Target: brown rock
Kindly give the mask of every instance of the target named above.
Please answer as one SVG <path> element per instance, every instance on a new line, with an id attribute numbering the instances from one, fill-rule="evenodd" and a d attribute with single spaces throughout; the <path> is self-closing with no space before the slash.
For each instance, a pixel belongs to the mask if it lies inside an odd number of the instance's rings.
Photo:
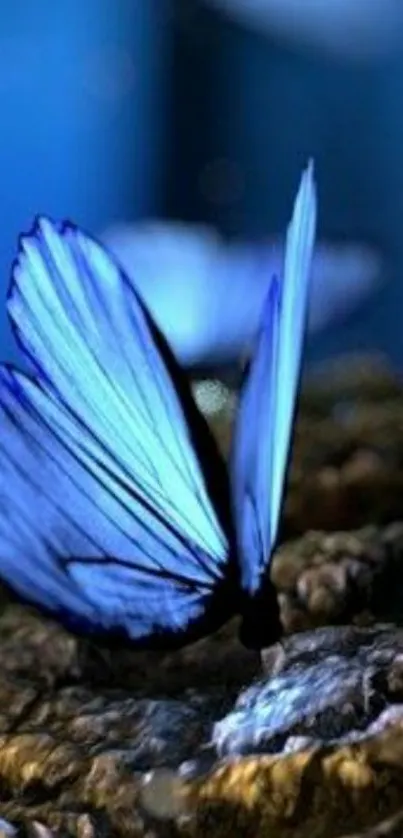
<path id="1" fill-rule="evenodd" d="M 278 591 L 283 624 L 288 633 L 309 627 L 346 622 L 369 624 L 379 619 L 398 622 L 403 621 L 403 524 L 395 523 L 384 528 L 368 527 L 352 532 L 339 533 L 309 532 L 299 539 L 283 544 L 274 555 L 272 563 L 272 579 Z"/>
<path id="2" fill-rule="evenodd" d="M 38 838 L 52 834 L 89 838 L 93 836 L 185 838 L 191 836 L 285 836 L 345 836 L 398 817 L 403 791 L 402 631 L 375 627 L 371 629 L 326 629 L 292 637 L 279 646 L 266 668 L 269 688 L 275 691 L 285 678 L 291 679 L 292 690 L 302 690 L 300 705 L 292 707 L 280 693 L 275 700 L 285 713 L 281 740 L 294 752 L 255 756 L 223 764 L 212 751 L 212 727 L 233 702 L 232 690 L 227 690 L 225 665 L 221 673 L 221 692 L 211 688 L 176 691 L 175 698 L 152 692 L 152 680 L 140 688 L 91 683 L 83 666 L 80 683 L 67 684 L 44 678 L 35 688 L 27 682 L 28 676 L 4 675 L 0 684 L 0 714 L 3 719 L 0 743 L 0 815 L 12 825 L 21 824 Z M 320 742 L 320 732 L 343 730 L 346 738 L 359 719 L 364 719 L 355 742 Z M 188 777 L 178 771 L 184 761 L 195 765 Z M 144 794 L 145 780 L 151 770 L 157 778 Z M 316 687 L 310 670 L 318 672 L 321 688 Z M 334 539 L 339 549 L 346 546 L 342 536 Z M 355 545 L 354 556 L 360 555 L 353 534 L 347 534 Z M 225 645 L 227 638 L 224 631 L 220 641 Z M 210 756 L 204 763 L 207 744 Z M 46 619 L 41 632 L 46 637 Z"/>
<path id="3" fill-rule="evenodd" d="M 335 403 L 348 401 L 353 402 L 363 402 L 367 403 L 398 399 L 403 398 L 403 382 L 400 376 L 392 370 L 388 359 L 380 354 L 372 354 L 352 353 L 327 360 L 319 365 L 304 378 L 301 399 L 301 406 L 307 413 L 328 413 L 333 407 Z"/>

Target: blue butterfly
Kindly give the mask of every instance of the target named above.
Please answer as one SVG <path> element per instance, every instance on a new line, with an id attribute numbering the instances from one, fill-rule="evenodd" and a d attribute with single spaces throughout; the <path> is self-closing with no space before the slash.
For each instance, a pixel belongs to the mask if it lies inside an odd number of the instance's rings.
<path id="1" fill-rule="evenodd" d="M 207 425 L 192 399 L 189 383 L 133 285 L 105 249 L 70 223 L 59 225 L 40 217 L 29 235 L 22 237 L 9 293 L 8 310 L 18 343 L 37 374 L 32 378 L 6 364 L 0 370 L 0 576 L 24 599 L 37 604 L 74 630 L 151 647 L 177 647 L 213 631 L 235 614 L 242 615 L 241 639 L 246 645 L 261 649 L 279 638 L 281 630 L 277 600 L 269 578 L 270 558 L 276 541 L 303 346 L 316 218 L 316 197 L 311 164 L 303 175 L 287 237 L 283 280 L 271 280 L 257 342 L 240 398 L 230 478 Z"/>

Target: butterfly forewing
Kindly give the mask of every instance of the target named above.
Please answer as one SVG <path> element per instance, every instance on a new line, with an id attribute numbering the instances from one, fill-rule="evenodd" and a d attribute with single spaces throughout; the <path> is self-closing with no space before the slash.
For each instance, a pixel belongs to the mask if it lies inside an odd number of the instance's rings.
<path id="1" fill-rule="evenodd" d="M 41 219 L 34 236 L 22 238 L 22 251 L 15 267 L 8 308 L 22 346 L 55 396 L 83 421 L 102 447 L 111 452 L 115 461 L 156 497 L 169 498 L 169 506 L 188 535 L 192 534 L 216 560 L 225 560 L 227 546 L 211 507 L 195 452 L 189 442 L 189 430 L 172 382 L 152 336 L 142 307 L 134 290 L 105 251 L 94 241 L 69 225 L 61 232 L 46 219 Z"/>
<path id="2" fill-rule="evenodd" d="M 314 241 L 316 217 L 316 200 L 312 169 L 311 165 L 303 175 L 287 236 L 284 274 L 281 279 L 273 279 L 264 309 L 260 328 L 249 370 L 241 395 L 235 433 L 232 467 L 232 483 L 239 555 L 243 585 L 246 591 L 253 593 L 257 591 L 268 564 L 277 534 L 301 362 L 307 311 L 310 272 Z"/>
<path id="3" fill-rule="evenodd" d="M 0 383 L 0 406 L 2 427 L 0 492 L 3 499 L 2 530 L 0 574 L 24 596 L 57 613 L 68 613 L 97 631 L 121 631 L 133 640 L 176 635 L 179 643 L 207 613 L 229 571 L 229 534 L 211 497 L 206 474 L 212 470 L 225 496 L 222 462 L 194 405 L 190 405 L 193 419 L 189 424 L 183 385 L 173 357 L 167 352 L 139 298 L 113 261 L 101 247 L 69 224 L 62 228 L 42 219 L 31 236 L 24 238 L 10 293 L 9 310 L 21 345 L 37 369 L 39 384 L 11 369 L 3 368 Z M 209 463 L 200 463 L 194 438 L 208 454 Z"/>

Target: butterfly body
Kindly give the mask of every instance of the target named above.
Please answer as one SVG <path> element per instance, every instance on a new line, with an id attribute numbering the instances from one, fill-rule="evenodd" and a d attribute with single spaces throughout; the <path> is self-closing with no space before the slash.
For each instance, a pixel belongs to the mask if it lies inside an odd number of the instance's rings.
<path id="1" fill-rule="evenodd" d="M 179 647 L 215 630 L 235 614 L 241 616 L 241 640 L 258 649 L 278 639 L 281 630 L 277 600 L 269 576 L 270 559 L 275 544 L 300 370 L 316 212 L 312 169 L 304 174 L 287 238 L 284 278 L 271 280 L 256 347 L 240 398 L 230 470 L 226 468 L 208 426 L 192 398 L 189 382 L 130 280 L 100 245 L 69 222 L 60 226 L 43 217 L 21 242 L 19 256 L 14 266 L 8 306 L 17 341 L 35 372 L 30 377 L 5 364 L 0 370 L 0 577 L 20 596 L 61 619 L 70 628 L 108 641 L 160 648 Z"/>

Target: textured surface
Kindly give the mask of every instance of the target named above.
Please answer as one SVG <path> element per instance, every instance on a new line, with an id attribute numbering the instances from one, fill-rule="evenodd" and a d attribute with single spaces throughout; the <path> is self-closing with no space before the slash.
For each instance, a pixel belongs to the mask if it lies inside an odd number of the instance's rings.
<path id="1" fill-rule="evenodd" d="M 369 365 L 359 361 L 332 370 L 332 387 L 326 374 L 304 389 L 283 534 L 302 534 L 294 540 L 282 543 L 271 567 L 288 636 L 282 645 L 265 651 L 262 659 L 239 646 L 236 619 L 217 634 L 177 653 L 165 654 L 109 650 L 73 637 L 52 622 L 14 602 L 6 591 L 0 593 L 0 820 L 0 835 L 62 836 L 99 837 L 225 838 L 377 838 L 403 835 L 403 531 L 403 495 L 397 492 L 403 458 L 403 393 L 400 383 L 380 363 Z M 224 446 L 228 446 L 232 399 L 210 418 Z M 349 485 L 348 468 L 375 456 L 378 463 L 369 482 L 362 469 Z M 322 482 L 329 471 L 338 494 L 324 492 Z"/>
<path id="2" fill-rule="evenodd" d="M 275 828 L 277 834 L 337 836 L 375 824 L 378 820 L 396 815 L 403 791 L 403 630 L 391 628 L 329 628 L 290 637 L 281 648 L 264 654 L 263 671 L 248 689 L 235 688 L 236 668 L 232 662 L 236 643 L 230 629 L 187 650 L 187 657 L 174 661 L 177 655 L 157 657 L 126 653 L 108 662 L 108 653 L 88 648 L 46 621 L 10 605 L 0 620 L 3 674 L 0 686 L 0 816 L 15 824 L 37 821 L 62 830 L 61 834 L 82 835 L 86 817 L 97 835 L 205 835 L 220 836 L 226 834 L 260 836 Z M 178 782 L 180 791 L 179 817 L 155 821 L 154 810 L 170 816 L 178 811 L 171 791 L 159 783 L 147 793 L 151 806 L 144 806 L 143 783 L 148 771 L 165 769 Z M 235 763 L 221 763 L 215 745 L 228 752 L 240 731 L 247 756 Z M 250 659 L 238 657 L 238 679 L 246 686 L 250 681 L 254 666 Z M 207 662 L 221 651 L 221 682 Z M 186 764 L 189 780 L 180 779 L 179 769 Z M 232 669 L 232 689 L 225 682 Z M 194 660 L 189 671 L 187 660 Z"/>

